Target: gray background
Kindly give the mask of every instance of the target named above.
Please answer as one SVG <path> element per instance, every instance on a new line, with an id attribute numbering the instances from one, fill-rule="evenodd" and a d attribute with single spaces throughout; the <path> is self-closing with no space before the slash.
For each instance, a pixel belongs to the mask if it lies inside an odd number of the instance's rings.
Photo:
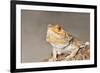
<path id="1" fill-rule="evenodd" d="M 49 24 L 55 23 L 62 24 L 62 25 L 66 31 L 70 32 L 77 37 L 83 41 L 90 41 L 90 14 L 88 13 L 82 13 L 66 12 L 56 12 L 44 11 L 40 11 L 26 10 L 22 10 L 21 13 L 21 23 L 22 29 L 21 33 L 22 41 L 22 46 L 21 44 L 22 48 L 21 51 L 22 55 L 21 58 L 22 63 L 31 62 L 38 62 L 42 61 L 50 56 L 52 49 L 51 45 L 46 42 L 46 38 L 47 26 Z"/>

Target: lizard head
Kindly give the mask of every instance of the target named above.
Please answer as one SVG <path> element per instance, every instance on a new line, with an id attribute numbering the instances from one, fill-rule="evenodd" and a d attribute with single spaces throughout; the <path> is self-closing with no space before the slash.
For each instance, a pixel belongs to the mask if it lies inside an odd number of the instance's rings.
<path id="1" fill-rule="evenodd" d="M 65 32 L 61 26 L 62 25 L 56 24 L 49 24 L 48 26 L 48 30 L 51 31 L 60 36 L 65 36 Z"/>

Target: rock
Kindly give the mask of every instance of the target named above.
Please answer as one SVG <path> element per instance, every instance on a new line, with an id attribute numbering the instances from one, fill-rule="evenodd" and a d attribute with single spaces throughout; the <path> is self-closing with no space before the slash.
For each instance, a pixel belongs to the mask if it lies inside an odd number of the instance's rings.
<path id="1" fill-rule="evenodd" d="M 67 61 L 78 60 L 89 60 L 90 58 L 90 47 L 88 46 L 84 47 L 86 48 L 81 48 L 75 56 L 75 57 L 72 58 Z M 65 58 L 69 55 L 67 54 L 60 54 L 62 55 L 57 55 L 57 60 L 55 61 L 65 61 Z M 47 59 L 43 60 L 43 62 L 52 62 L 53 60 L 52 53 L 51 56 Z"/>

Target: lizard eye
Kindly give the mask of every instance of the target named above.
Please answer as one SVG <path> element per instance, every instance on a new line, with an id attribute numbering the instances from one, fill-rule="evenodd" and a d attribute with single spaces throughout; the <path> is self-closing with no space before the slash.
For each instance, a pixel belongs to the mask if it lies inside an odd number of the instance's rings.
<path id="1" fill-rule="evenodd" d="M 58 25 L 54 26 L 60 31 L 61 29 L 62 28 Z"/>
<path id="2" fill-rule="evenodd" d="M 61 27 L 58 27 L 59 32 L 61 29 Z"/>

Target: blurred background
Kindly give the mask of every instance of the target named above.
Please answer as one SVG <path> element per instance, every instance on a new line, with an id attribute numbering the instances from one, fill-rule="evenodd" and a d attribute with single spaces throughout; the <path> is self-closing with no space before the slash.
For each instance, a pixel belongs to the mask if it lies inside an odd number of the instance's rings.
<path id="1" fill-rule="evenodd" d="M 43 11 L 25 10 L 21 10 L 21 38 L 22 38 L 21 41 L 21 48 L 22 46 L 21 52 L 22 56 L 21 54 L 21 59 L 22 63 L 38 62 L 42 61 L 50 56 L 52 51 L 52 46 L 46 42 L 46 38 L 47 28 L 48 24 L 57 23 L 57 24 L 61 24 L 65 30 L 65 31 L 73 33 L 71 34 L 77 37 L 81 40 L 85 42 L 86 41 L 90 41 L 90 14 L 88 13 L 83 13 L 67 12 L 59 12 Z"/>

